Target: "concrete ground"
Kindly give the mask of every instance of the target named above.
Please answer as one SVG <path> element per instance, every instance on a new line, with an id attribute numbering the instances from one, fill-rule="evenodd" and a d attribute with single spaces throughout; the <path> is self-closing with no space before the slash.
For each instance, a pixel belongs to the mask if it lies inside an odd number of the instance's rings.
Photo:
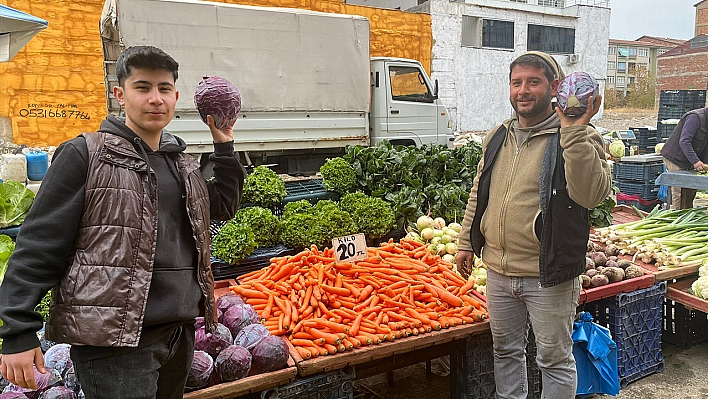
<path id="1" fill-rule="evenodd" d="M 708 343 L 695 346 L 689 349 L 683 349 L 668 343 L 663 343 L 662 348 L 665 363 L 663 372 L 650 375 L 629 384 L 615 397 L 607 395 L 596 395 L 591 399 L 708 399 Z M 429 399 L 445 399 L 450 398 L 450 376 L 442 377 L 434 375 L 427 379 L 425 375 L 425 365 L 423 363 L 394 371 L 394 385 L 389 387 L 384 374 L 356 382 L 355 399 L 410 399 L 414 398 Z"/>

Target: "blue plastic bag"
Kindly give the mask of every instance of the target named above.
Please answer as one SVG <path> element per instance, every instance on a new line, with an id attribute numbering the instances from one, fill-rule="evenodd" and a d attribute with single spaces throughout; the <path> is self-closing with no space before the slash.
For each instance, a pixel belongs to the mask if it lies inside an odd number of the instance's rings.
<path id="1" fill-rule="evenodd" d="M 609 330 L 593 322 L 592 314 L 583 311 L 579 316 L 579 321 L 575 322 L 572 335 L 573 343 L 573 354 L 575 358 L 578 380 L 576 394 L 582 397 L 594 394 L 602 394 L 615 395 L 619 394 L 620 388 L 618 369 L 616 344 L 611 338 Z"/>
<path id="2" fill-rule="evenodd" d="M 667 202 L 668 198 L 668 194 L 669 190 L 668 191 L 668 186 L 664 185 L 661 185 L 658 191 L 657 197 L 660 201 L 665 202 Z M 665 174 L 667 171 L 666 167 L 664 164 L 663 171 Z"/>

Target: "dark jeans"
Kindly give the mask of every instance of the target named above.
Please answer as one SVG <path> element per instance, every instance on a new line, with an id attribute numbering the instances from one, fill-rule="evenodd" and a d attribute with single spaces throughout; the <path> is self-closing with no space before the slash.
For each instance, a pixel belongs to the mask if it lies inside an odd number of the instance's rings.
<path id="1" fill-rule="evenodd" d="M 194 350 L 194 330 L 179 325 L 166 339 L 121 355 L 102 358 L 74 364 L 76 373 L 85 395 L 86 399 L 173 399 L 182 398 L 187 377 L 191 366 Z"/>

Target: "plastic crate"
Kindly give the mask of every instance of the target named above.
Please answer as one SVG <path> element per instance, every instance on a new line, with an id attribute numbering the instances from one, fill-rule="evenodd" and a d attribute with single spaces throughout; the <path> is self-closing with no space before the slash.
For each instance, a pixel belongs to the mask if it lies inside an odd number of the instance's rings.
<path id="1" fill-rule="evenodd" d="M 658 112 L 658 120 L 671 119 L 680 119 L 685 113 L 694 109 L 692 104 L 687 106 L 685 105 L 663 105 L 659 107 Z"/>
<path id="2" fill-rule="evenodd" d="M 684 349 L 688 349 L 692 346 L 708 342 L 708 334 L 705 333 L 708 331 L 708 314 L 701 311 L 687 308 L 685 305 L 666 298 L 664 304 L 664 315 L 662 335 L 662 339 L 666 342 L 676 345 Z"/>
<path id="3" fill-rule="evenodd" d="M 491 334 L 468 337 L 464 339 L 453 341 L 450 356 L 450 370 L 451 388 L 450 399 L 494 399 L 496 391 L 494 376 L 494 363 L 493 346 Z M 535 339 L 531 330 L 529 330 L 529 343 L 526 349 L 528 392 L 527 399 L 539 399 L 541 395 L 541 374 L 536 362 L 536 350 Z"/>
<path id="4" fill-rule="evenodd" d="M 705 104 L 706 96 L 706 90 L 662 90 L 660 93 L 660 105 L 688 105 L 701 104 L 699 103 Z M 705 107 L 703 106 L 697 108 Z"/>
<path id="5" fill-rule="evenodd" d="M 215 280 L 232 279 L 236 279 L 243 274 L 269 266 L 271 258 L 295 254 L 295 250 L 278 243 L 275 247 L 258 248 L 252 253 L 236 265 L 231 265 L 220 259 L 211 256 L 211 264 L 214 277 Z"/>
<path id="6" fill-rule="evenodd" d="M 622 293 L 613 297 L 587 303 L 583 306 L 584 310 L 590 312 L 597 323 L 609 329 L 613 339 L 617 345 L 618 355 L 618 371 L 621 387 L 626 387 L 627 384 L 651 373 L 663 370 L 664 361 L 661 347 L 664 303 L 664 295 L 666 291 L 666 282 L 662 281 L 649 288 L 640 289 L 630 293 Z"/>
<path id="7" fill-rule="evenodd" d="M 657 163 L 627 163 L 617 162 L 613 164 L 612 174 L 614 180 L 636 182 L 642 184 L 653 184 L 658 176 L 663 172 L 664 165 L 661 162 Z"/>
<path id="8" fill-rule="evenodd" d="M 355 370 L 353 366 L 346 366 L 345 368 L 336 371 L 320 374 L 305 378 L 299 379 L 289 384 L 266 390 L 261 392 L 260 399 L 353 399 L 354 395 L 354 388 Z"/>
<path id="9" fill-rule="evenodd" d="M 666 124 L 658 123 L 657 126 L 657 137 L 664 141 L 670 136 L 677 124 Z"/>
<path id="10" fill-rule="evenodd" d="M 636 183 L 625 181 L 618 181 L 617 186 L 620 192 L 630 195 L 639 195 L 643 199 L 649 201 L 656 200 L 658 197 L 658 192 L 660 187 L 652 183 L 650 184 Z"/>
<path id="11" fill-rule="evenodd" d="M 321 179 L 312 179 L 310 180 L 295 182 L 290 182 L 285 184 L 287 195 L 283 200 L 283 204 L 305 199 L 313 203 L 315 203 L 320 200 L 329 199 L 338 199 L 336 193 L 327 191 L 325 188 Z"/>

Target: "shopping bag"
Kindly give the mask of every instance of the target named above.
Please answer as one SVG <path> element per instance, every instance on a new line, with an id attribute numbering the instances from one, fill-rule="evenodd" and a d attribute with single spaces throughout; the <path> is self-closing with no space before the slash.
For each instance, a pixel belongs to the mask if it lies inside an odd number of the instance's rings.
<path id="1" fill-rule="evenodd" d="M 658 191 L 657 198 L 662 202 L 667 202 L 668 198 L 669 187 L 665 185 L 661 185 Z M 667 171 L 666 167 L 664 164 L 663 171 L 665 174 Z"/>
<path id="2" fill-rule="evenodd" d="M 610 335 L 609 330 L 593 322 L 592 314 L 586 312 L 580 312 L 579 321 L 574 323 L 572 336 L 573 342 L 573 354 L 575 358 L 578 380 L 576 394 L 582 397 L 586 395 L 599 394 L 618 395 L 620 388 L 617 358 L 617 347 Z"/>

